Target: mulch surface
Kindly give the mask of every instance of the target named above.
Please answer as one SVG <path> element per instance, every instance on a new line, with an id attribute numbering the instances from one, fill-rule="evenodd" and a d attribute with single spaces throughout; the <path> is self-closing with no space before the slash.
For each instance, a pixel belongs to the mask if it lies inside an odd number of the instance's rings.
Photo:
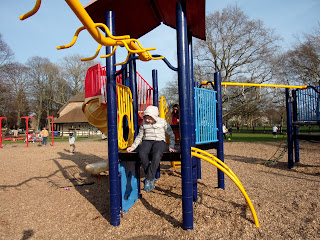
<path id="1" fill-rule="evenodd" d="M 28 148 L 23 144 L 6 144 L 0 151 L 1 172 L 0 177 L 0 239 L 156 239 L 320 239 L 320 143 L 300 142 L 300 163 L 296 163 L 293 169 L 287 169 L 287 155 L 273 164 L 263 165 L 278 149 L 279 143 L 240 143 L 228 142 L 224 144 L 225 162 L 239 178 L 253 204 L 260 224 L 259 229 L 255 226 L 251 212 L 242 194 L 233 182 L 226 175 L 225 182 L 226 190 L 217 189 L 217 168 L 202 160 L 202 177 L 198 182 L 198 200 L 193 204 L 194 229 L 186 231 L 182 229 L 182 213 L 181 168 L 171 168 L 170 163 L 161 162 L 161 178 L 157 181 L 155 191 L 146 194 L 142 189 L 142 196 L 127 213 L 123 214 L 120 226 L 115 227 L 110 225 L 109 180 L 108 172 L 102 173 L 101 177 L 93 176 L 85 171 L 85 165 L 107 159 L 107 141 L 76 142 L 76 154 L 70 154 L 68 142 L 58 142 L 51 146 L 40 146 L 30 143 Z M 207 151 L 216 155 L 216 149 Z"/>

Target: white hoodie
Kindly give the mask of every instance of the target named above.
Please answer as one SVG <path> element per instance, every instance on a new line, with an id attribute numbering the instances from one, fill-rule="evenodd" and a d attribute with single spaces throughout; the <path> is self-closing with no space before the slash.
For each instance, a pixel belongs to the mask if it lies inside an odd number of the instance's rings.
<path id="1" fill-rule="evenodd" d="M 175 136 L 170 126 L 165 119 L 160 118 L 158 108 L 155 106 L 149 106 L 144 112 L 144 113 L 143 117 L 147 115 L 151 117 L 156 121 L 152 124 L 148 124 L 144 119 L 139 129 L 139 132 L 134 142 L 131 147 L 134 149 L 136 149 L 140 143 L 144 140 L 166 141 L 166 137 L 165 133 L 167 133 L 169 137 L 170 141 L 169 147 L 173 149 L 174 149 L 175 143 Z"/>

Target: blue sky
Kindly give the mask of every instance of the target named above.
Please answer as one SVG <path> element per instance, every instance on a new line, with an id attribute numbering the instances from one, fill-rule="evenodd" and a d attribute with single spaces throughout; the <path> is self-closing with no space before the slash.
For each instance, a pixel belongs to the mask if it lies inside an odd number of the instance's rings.
<path id="1" fill-rule="evenodd" d="M 31 10 L 35 4 L 35 0 L 12 0 L 14 1 L 1 0 L 0 31 L 5 42 L 8 44 L 15 54 L 15 60 L 22 63 L 26 62 L 28 58 L 35 56 L 48 57 L 52 62 L 57 63 L 65 56 L 71 55 L 77 53 L 86 57 L 92 56 L 95 52 L 98 45 L 85 31 L 81 32 L 75 45 L 69 49 L 61 50 L 56 50 L 56 46 L 67 44 L 71 41 L 76 30 L 81 26 L 80 22 L 63 0 L 43 0 L 39 11 L 33 16 L 23 21 L 19 21 L 19 16 Z M 282 44 L 285 49 L 288 49 L 294 41 L 294 36 L 302 36 L 302 33 L 310 33 L 318 25 L 320 10 L 320 0 L 220 0 L 206 0 L 206 13 L 208 14 L 224 8 L 228 5 L 237 3 L 241 10 L 245 12 L 251 19 L 261 19 L 266 27 L 275 29 L 276 33 L 281 36 L 284 40 Z M 158 48 L 151 54 L 160 54 L 164 56 L 175 66 L 177 66 L 176 53 L 176 36 L 175 29 L 162 25 L 139 39 L 143 47 L 154 47 Z M 158 61 L 143 62 L 137 61 L 137 71 L 149 82 L 151 82 L 151 73 L 152 69 L 157 69 L 159 78 L 159 89 L 165 87 L 167 83 L 176 77 L 176 73 L 166 67 L 165 63 Z M 126 52 L 121 49 L 117 53 L 117 62 L 122 62 L 126 56 Z M 79 0 L 84 5 L 91 1 L 89 0 Z M 104 65 L 105 61 L 97 59 Z M 103 48 L 100 55 L 105 51 Z"/>

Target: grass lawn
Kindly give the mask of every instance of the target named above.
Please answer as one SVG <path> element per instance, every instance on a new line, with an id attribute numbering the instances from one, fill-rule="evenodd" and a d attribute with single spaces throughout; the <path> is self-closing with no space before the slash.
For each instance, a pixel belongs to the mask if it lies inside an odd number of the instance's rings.
<path id="1" fill-rule="evenodd" d="M 232 142 L 279 142 L 283 140 L 285 141 L 287 140 L 287 136 L 285 135 L 278 135 L 277 138 L 273 138 L 273 135 L 271 134 L 267 134 L 249 133 L 233 133 L 231 138 L 229 134 L 228 134 L 226 142 L 230 138 Z"/>

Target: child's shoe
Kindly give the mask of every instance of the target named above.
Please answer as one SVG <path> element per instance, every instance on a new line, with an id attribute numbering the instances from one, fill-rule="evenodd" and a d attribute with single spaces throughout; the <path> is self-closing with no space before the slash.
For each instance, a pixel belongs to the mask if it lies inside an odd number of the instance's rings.
<path id="1" fill-rule="evenodd" d="M 146 192 L 150 192 L 150 180 L 146 179 L 145 178 L 144 185 L 144 189 Z"/>
<path id="2" fill-rule="evenodd" d="M 150 181 L 150 191 L 152 191 L 155 187 L 155 179 L 154 179 Z"/>

